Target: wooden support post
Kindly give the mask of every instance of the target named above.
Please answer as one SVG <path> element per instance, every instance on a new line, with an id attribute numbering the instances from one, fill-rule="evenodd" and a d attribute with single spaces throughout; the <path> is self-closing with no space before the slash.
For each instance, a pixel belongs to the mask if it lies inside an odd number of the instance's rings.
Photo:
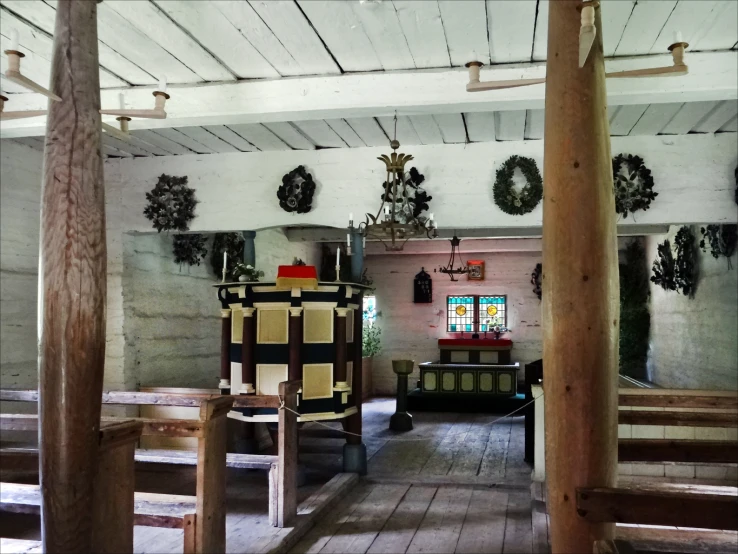
<path id="1" fill-rule="evenodd" d="M 592 552 L 594 540 L 614 539 L 614 523 L 588 523 L 576 513 L 576 491 L 577 487 L 611 487 L 615 485 L 617 466 L 617 391 L 619 294 L 615 218 L 600 9 L 596 10 L 596 38 L 586 64 L 580 70 L 578 66 L 581 0 L 557 0 L 549 5 L 547 72 L 545 111 L 543 234 L 543 358 L 545 395 L 546 457 L 552 553 Z"/>
<path id="2" fill-rule="evenodd" d="M 278 481 L 277 526 L 281 528 L 289 526 L 294 522 L 296 516 L 297 502 L 297 475 L 298 449 L 297 408 L 297 392 L 302 386 L 302 380 L 279 383 L 279 394 L 284 403 L 284 408 L 279 410 L 278 421 L 278 455 L 279 459 L 278 470 Z"/>
<path id="3" fill-rule="evenodd" d="M 227 394 L 230 389 L 230 374 L 231 370 L 230 361 L 231 331 L 231 327 L 232 309 L 221 309 L 221 318 L 222 322 L 221 335 L 221 355 L 220 376 L 219 389 Z"/>
<path id="4" fill-rule="evenodd" d="M 225 552 L 226 542 L 226 466 L 227 414 L 233 404 L 233 398 L 221 397 L 201 403 L 200 420 L 203 425 L 202 434 L 198 440 L 197 485 L 197 497 L 195 537 L 196 551 L 210 553 Z"/>
<path id="5" fill-rule="evenodd" d="M 341 390 L 348 390 L 347 375 L 347 321 L 346 319 L 348 308 L 335 308 L 334 329 L 335 355 L 334 369 L 335 373 L 334 379 L 336 389 Z"/>
<path id="6" fill-rule="evenodd" d="M 352 434 L 347 436 L 347 444 L 358 445 L 362 443 L 361 435 L 362 431 L 363 378 L 363 352 L 362 335 L 363 327 L 362 308 L 354 310 L 354 316 L 353 321 L 354 325 L 353 334 L 354 339 L 353 350 L 352 396 L 357 409 L 357 413 L 347 418 L 347 424 L 344 429 Z M 362 306 L 362 296 L 359 299 L 359 306 Z"/>
<path id="7" fill-rule="evenodd" d="M 303 307 L 293 307 L 289 309 L 290 313 L 289 324 L 289 350 L 288 379 L 291 381 L 302 379 L 302 369 L 301 352 L 303 340 L 302 317 Z"/>
<path id="8" fill-rule="evenodd" d="M 255 308 L 243 307 L 242 352 L 242 366 L 241 371 L 242 383 L 240 393 L 251 394 L 255 393 L 255 378 L 256 374 L 255 355 L 256 338 L 255 313 Z"/>
<path id="9" fill-rule="evenodd" d="M 42 192 L 39 279 L 39 396 L 43 549 L 55 553 L 91 551 L 94 485 L 98 461 L 98 445 L 105 351 L 106 257 L 105 207 L 101 142 L 100 95 L 97 26 L 97 3 L 84 0 L 64 0 L 57 3 L 50 85 L 50 90 L 61 97 L 61 102 L 49 102 Z"/>

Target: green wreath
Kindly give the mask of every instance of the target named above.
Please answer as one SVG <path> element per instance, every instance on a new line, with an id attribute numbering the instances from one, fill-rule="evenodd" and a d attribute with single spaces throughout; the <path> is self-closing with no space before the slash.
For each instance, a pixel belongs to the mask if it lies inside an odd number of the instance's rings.
<path id="1" fill-rule="evenodd" d="M 495 203 L 503 212 L 513 215 L 521 215 L 531 212 L 542 199 L 543 186 L 542 179 L 535 161 L 530 158 L 514 155 L 503 163 L 496 173 L 496 179 L 493 189 Z M 520 169 L 526 179 L 526 184 L 519 192 L 514 187 L 513 176 L 516 168 Z"/>

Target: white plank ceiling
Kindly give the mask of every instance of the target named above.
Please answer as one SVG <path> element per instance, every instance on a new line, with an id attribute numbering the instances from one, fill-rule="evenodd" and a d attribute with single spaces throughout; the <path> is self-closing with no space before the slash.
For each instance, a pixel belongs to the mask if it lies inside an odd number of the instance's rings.
<path id="1" fill-rule="evenodd" d="M 104 134 L 105 153 L 110 157 L 155 156 L 284 150 L 306 150 L 326 148 L 352 148 L 370 146 L 389 146 L 389 139 L 394 133 L 394 121 L 388 117 L 270 123 L 143 130 L 132 131 L 129 142 Z M 398 118 L 397 136 L 403 146 L 517 140 L 543 140 L 544 110 L 522 110 L 509 112 L 402 116 Z M 639 135 L 667 135 L 695 133 L 738 132 L 738 101 L 714 102 L 615 106 L 610 108 L 610 128 L 612 136 Z M 37 137 L 13 139 L 40 151 L 43 147 L 43 140 Z"/>
<path id="2" fill-rule="evenodd" d="M 106 0 L 98 6 L 100 77 L 103 89 L 153 84 L 164 74 L 171 83 L 185 84 L 349 73 L 460 67 L 473 58 L 490 65 L 546 60 L 548 0 L 143 0 Z M 128 142 L 105 135 L 105 151 L 110 157 L 152 156 L 276 150 L 385 146 L 394 132 L 392 117 L 339 119 L 136 130 Z M 690 52 L 738 49 L 738 0 L 612 0 L 602 3 L 605 55 L 611 57 L 664 53 L 678 30 L 690 45 Z M 396 136 L 403 145 L 456 143 L 543 138 L 543 110 L 521 110 L 490 113 L 422 114 L 399 117 Z M 738 102 L 730 101 L 616 106 L 609 107 L 612 135 L 640 135 L 735 132 Z M 0 0 L 0 49 L 8 48 L 12 28 L 19 32 L 21 50 L 26 53 L 22 71 L 44 86 L 49 78 L 56 0 Z M 24 92 L 17 85 L 3 79 L 2 90 L 10 94 Z M 40 149 L 42 139 L 24 138 L 15 140 Z M 6 70 L 6 57 L 2 57 L 2 71 Z"/>
<path id="3" fill-rule="evenodd" d="M 460 67 L 473 58 L 488 64 L 546 60 L 548 0 L 252 0 L 105 0 L 98 8 L 101 85 L 106 88 L 153 84 L 165 73 L 171 83 L 212 82 L 305 75 L 330 75 L 353 72 Z M 678 30 L 693 51 L 734 49 L 738 40 L 738 2 L 734 0 L 621 0 L 602 2 L 605 56 L 626 56 L 664 53 Z M 0 40 L 7 49 L 11 28 L 19 31 L 21 48 L 28 56 L 23 65 L 29 76 L 44 84 L 48 83 L 56 0 L 0 0 Z M 3 82 L 5 92 L 21 92 L 15 84 Z"/>

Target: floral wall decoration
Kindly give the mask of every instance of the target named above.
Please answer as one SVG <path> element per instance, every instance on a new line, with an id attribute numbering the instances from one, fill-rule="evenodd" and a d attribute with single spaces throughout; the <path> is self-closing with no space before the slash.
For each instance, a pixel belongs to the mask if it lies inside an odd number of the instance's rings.
<path id="1" fill-rule="evenodd" d="M 697 264 L 696 239 L 689 226 L 682 226 L 674 238 L 674 245 L 676 252 L 676 257 L 668 240 L 667 240 L 657 246 L 658 259 L 654 261 L 652 268 L 653 275 L 649 279 L 666 290 L 678 291 L 685 296 L 693 297 L 697 286 Z"/>
<path id="2" fill-rule="evenodd" d="M 226 279 L 231 281 L 235 280 L 234 272 L 237 265 L 243 261 L 244 239 L 242 233 L 217 233 L 214 238 L 211 256 L 211 265 L 216 277 L 222 276 L 223 264 L 223 251 L 227 252 L 227 264 Z"/>
<path id="3" fill-rule="evenodd" d="M 277 191 L 280 207 L 287 212 L 306 213 L 310 212 L 312 208 L 312 200 L 316 187 L 311 174 L 306 171 L 304 166 L 301 165 L 283 176 L 282 183 Z"/>
<path id="4" fill-rule="evenodd" d="M 708 225 L 700 229 L 702 236 L 699 246 L 705 253 L 709 244 L 711 255 L 716 259 L 722 256 L 726 257 L 728 262 L 728 267 L 733 268 L 730 259 L 735 251 L 738 238 L 738 226 L 734 224 L 725 224 L 721 225 Z"/>
<path id="5" fill-rule="evenodd" d="M 195 206 L 198 202 L 194 196 L 195 190 L 187 186 L 188 178 L 172 176 L 162 174 L 154 188 L 146 194 L 147 205 L 142 213 L 153 223 L 153 227 L 159 232 L 164 231 L 189 231 L 189 224 L 194 217 Z"/>
<path id="6" fill-rule="evenodd" d="M 207 254 L 207 249 L 205 245 L 207 240 L 206 236 L 201 234 L 179 234 L 173 236 L 173 249 L 174 261 L 181 266 L 186 265 L 191 266 L 195 265 L 199 266 L 201 262 Z"/>
<path id="7" fill-rule="evenodd" d="M 542 199 L 543 185 L 541 176 L 535 161 L 530 158 L 514 155 L 507 159 L 497 171 L 493 191 L 495 203 L 503 212 L 513 215 L 521 215 L 531 212 Z M 520 169 L 527 182 L 520 191 L 516 190 L 513 178 L 516 168 Z"/>
<path id="8" fill-rule="evenodd" d="M 614 191 L 616 212 L 626 217 L 631 213 L 641 210 L 648 210 L 652 201 L 659 194 L 653 191 L 654 183 L 650 170 L 644 165 L 644 161 L 641 157 L 628 154 L 620 154 L 612 159 Z"/>

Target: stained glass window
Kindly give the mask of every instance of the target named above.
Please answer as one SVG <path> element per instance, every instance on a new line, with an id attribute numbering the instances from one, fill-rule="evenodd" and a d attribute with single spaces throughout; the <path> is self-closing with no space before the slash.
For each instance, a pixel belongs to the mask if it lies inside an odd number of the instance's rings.
<path id="1" fill-rule="evenodd" d="M 447 332 L 485 332 L 492 331 L 495 326 L 507 327 L 506 296 L 447 296 Z"/>
<path id="2" fill-rule="evenodd" d="M 448 332 L 473 332 L 475 319 L 474 315 L 475 301 L 475 297 L 471 296 L 449 296 L 447 299 L 448 306 L 447 329 Z"/>
<path id="3" fill-rule="evenodd" d="M 376 296 L 363 296 L 363 321 L 365 325 L 370 325 L 374 323 L 376 319 L 377 314 L 376 305 Z"/>

